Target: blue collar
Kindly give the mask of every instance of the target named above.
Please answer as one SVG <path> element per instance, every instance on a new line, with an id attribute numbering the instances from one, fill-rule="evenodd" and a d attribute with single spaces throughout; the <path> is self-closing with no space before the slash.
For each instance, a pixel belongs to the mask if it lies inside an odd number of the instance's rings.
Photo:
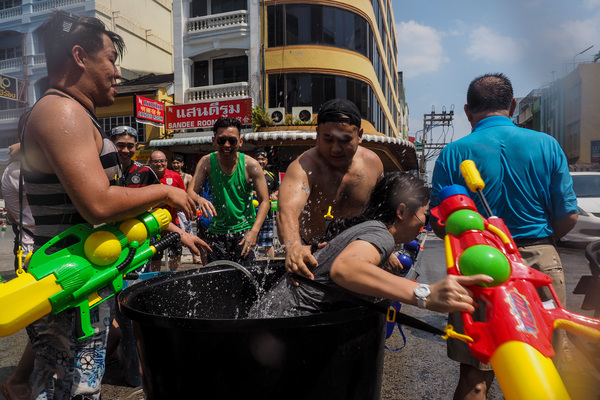
<path id="1" fill-rule="evenodd" d="M 511 119 L 503 116 L 492 116 L 484 119 L 480 121 L 473 127 L 472 132 L 483 129 L 496 126 L 515 126 Z"/>

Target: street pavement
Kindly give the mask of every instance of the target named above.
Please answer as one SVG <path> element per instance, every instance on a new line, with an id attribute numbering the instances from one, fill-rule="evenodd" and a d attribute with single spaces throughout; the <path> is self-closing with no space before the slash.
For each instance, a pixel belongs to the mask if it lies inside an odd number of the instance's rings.
<path id="1" fill-rule="evenodd" d="M 383 379 L 381 400 L 409 399 L 451 399 L 458 375 L 458 364 L 446 358 L 446 342 L 440 337 L 411 328 L 403 327 L 406 338 L 406 345 L 403 349 L 396 351 L 385 350 Z M 574 400 L 600 399 L 600 374 L 578 350 L 573 350 L 574 361 L 566 371 L 561 372 Z M 572 311 L 592 316 L 590 311 L 580 310 L 584 295 L 573 295 L 573 290 L 582 275 L 589 275 L 589 270 L 583 249 L 559 247 L 559 251 L 564 265 L 567 288 L 567 307 Z M 431 283 L 443 278 L 445 272 L 443 242 L 430 232 L 425 238 L 424 249 L 415 268 L 419 275 L 417 281 Z M 129 387 L 124 382 L 121 362 L 117 359 L 108 363 L 102 387 L 104 399 L 144 399 L 139 389 Z M 4 382 L 14 369 L 27 340 L 26 334 L 23 330 L 13 335 L 0 339 L 0 384 Z M 0 233 L 0 275 L 4 282 L 14 277 L 12 248 L 13 236 L 9 226 L 7 233 Z M 446 315 L 408 306 L 404 306 L 402 311 L 443 329 L 448 321 Z M 387 346 L 393 349 L 403 346 L 403 338 L 396 329 L 394 333 L 387 341 Z M 184 249 L 182 269 L 198 268 L 191 261 L 191 255 Z M 503 398 L 500 388 L 495 381 L 488 399 L 494 400 Z"/>

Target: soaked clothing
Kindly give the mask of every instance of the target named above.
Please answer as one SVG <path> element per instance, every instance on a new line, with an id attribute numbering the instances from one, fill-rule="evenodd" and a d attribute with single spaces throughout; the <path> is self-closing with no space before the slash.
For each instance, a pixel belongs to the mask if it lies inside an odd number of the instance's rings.
<path id="1" fill-rule="evenodd" d="M 265 247 L 269 247 L 274 245 L 274 217 L 267 217 L 263 223 L 259 232 L 257 239 L 257 245 Z"/>
<path id="2" fill-rule="evenodd" d="M 26 328 L 35 353 L 35 363 L 31 378 L 32 398 L 69 400 L 74 399 L 100 399 L 101 380 L 105 369 L 106 342 L 111 321 L 110 310 L 107 304 L 104 302 L 90 311 L 90 317 L 96 333 L 87 339 L 77 340 L 80 335 L 76 317 L 78 310 L 67 310 L 60 313 L 46 315 Z M 49 174 L 23 167 L 23 175 L 27 191 L 27 197 L 35 223 L 33 231 L 35 250 L 58 234 L 75 225 L 86 222 L 76 209 L 64 188 L 55 174 Z M 122 180 L 119 156 L 113 143 L 103 135 L 95 116 L 86 108 L 90 117 L 102 135 L 103 145 L 99 157 L 107 177 L 112 185 Z M 22 145 L 23 155 L 27 158 L 27 135 L 24 136 Z M 52 95 L 71 98 L 63 93 L 48 93 Z"/>
<path id="3" fill-rule="evenodd" d="M 273 246 L 274 230 L 274 222 L 275 216 L 273 211 L 270 208 L 267 216 L 259 232 L 257 240 L 257 245 L 265 247 L 269 247 Z M 270 197 L 273 193 L 278 190 L 279 184 L 275 179 L 274 174 L 266 170 L 264 175 L 267 183 L 268 193 Z"/>
<path id="4" fill-rule="evenodd" d="M 287 273 L 270 291 L 253 306 L 250 312 L 252 316 L 270 317 L 302 315 L 307 313 L 315 313 L 334 309 L 345 300 L 335 293 L 325 291 L 300 283 L 299 287 L 293 285 Z M 362 240 L 373 244 L 378 250 L 381 256 L 379 266 L 383 267 L 394 250 L 395 242 L 384 223 L 377 221 L 366 221 L 347 229 L 328 242 L 327 246 L 313 254 L 320 265 L 313 270 L 314 280 L 325 285 L 340 287 L 330 278 L 330 270 L 333 263 L 338 256 L 348 245 L 356 240 Z M 369 299 L 373 301 L 373 297 L 363 296 Z"/>
<path id="5" fill-rule="evenodd" d="M 251 250 L 245 259 L 241 255 L 243 248 L 239 243 L 243 240 L 247 232 L 248 231 L 226 234 L 214 234 L 207 230 L 200 236 L 211 247 L 212 251 L 207 253 L 207 259 L 208 263 L 219 260 L 228 260 L 240 263 L 247 263 L 255 260 L 255 252 Z"/>
<path id="6" fill-rule="evenodd" d="M 256 212 L 252 202 L 252 186 L 248 181 L 246 177 L 245 166 L 245 154 L 239 152 L 239 158 L 236 168 L 232 174 L 228 175 L 223 172 L 218 163 L 217 156 L 217 152 L 210 153 L 210 172 L 209 185 L 212 198 L 212 202 L 218 214 L 212 218 L 209 228 L 209 232 L 216 234 L 222 234 L 235 233 L 251 229 L 256 217 Z"/>
<path id="7" fill-rule="evenodd" d="M 23 171 L 24 182 L 27 189 L 27 197 L 34 219 L 34 242 L 37 249 L 58 234 L 75 225 L 88 222 L 77 211 L 71 200 L 60 182 L 56 174 L 49 174 L 39 171 L 33 171 L 24 166 Z M 113 143 L 103 134 L 99 124 L 93 115 L 86 109 L 92 120 L 103 136 L 103 145 L 100 155 L 100 160 L 111 185 L 115 185 L 122 175 L 118 153 Z M 26 154 L 27 137 L 23 138 L 23 154 Z M 48 95 L 54 95 L 71 98 L 59 93 L 49 93 Z"/>

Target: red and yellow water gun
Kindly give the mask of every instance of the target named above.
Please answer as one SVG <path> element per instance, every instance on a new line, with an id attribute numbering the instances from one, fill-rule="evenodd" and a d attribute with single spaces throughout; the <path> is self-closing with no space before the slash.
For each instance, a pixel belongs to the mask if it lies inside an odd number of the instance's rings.
<path id="1" fill-rule="evenodd" d="M 470 189 L 478 194 L 486 211 L 490 215 L 487 219 L 480 215 L 464 187 L 459 185 L 447 186 L 439 192 L 441 204 L 430 211 L 445 228 L 445 250 L 448 274 L 463 275 L 486 274 L 494 278 L 493 282 L 471 287 L 474 297 L 486 304 L 485 320 L 480 322 L 473 321 L 471 314 L 463 313 L 464 336 L 454 332 L 449 324 L 446 335 L 465 341 L 476 358 L 485 363 L 490 362 L 506 399 L 570 399 L 569 395 L 551 359 L 555 354 L 551 345 L 551 337 L 554 329 L 561 328 L 594 343 L 600 342 L 600 320 L 570 312 L 563 307 L 551 285 L 552 278 L 523 264 L 517 247 L 502 219 L 493 216 L 482 192 L 484 184 L 473 162 L 468 160 L 461 163 L 461 171 Z M 542 303 L 537 291 L 537 287 L 548 287 L 553 297 L 553 304 Z"/>

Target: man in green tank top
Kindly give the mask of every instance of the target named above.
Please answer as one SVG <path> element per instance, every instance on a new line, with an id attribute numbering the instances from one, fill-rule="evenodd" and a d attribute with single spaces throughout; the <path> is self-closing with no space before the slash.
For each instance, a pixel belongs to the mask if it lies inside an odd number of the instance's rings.
<path id="1" fill-rule="evenodd" d="M 258 161 L 238 151 L 244 141 L 241 137 L 241 123 L 237 119 L 225 117 L 217 120 L 213 127 L 213 145 L 216 151 L 201 158 L 196 167 L 194 175 L 188 189 L 188 193 L 199 206 L 202 215 L 212 217 L 205 240 L 214 251 L 208 255 L 208 262 L 224 259 L 239 262 L 248 262 L 255 258 L 254 251 L 258 234 L 270 207 L 267 185 L 262 169 Z M 208 181 L 212 196 L 212 202 L 198 195 L 206 181 Z M 258 212 L 253 206 L 252 190 L 256 192 L 259 203 Z"/>

